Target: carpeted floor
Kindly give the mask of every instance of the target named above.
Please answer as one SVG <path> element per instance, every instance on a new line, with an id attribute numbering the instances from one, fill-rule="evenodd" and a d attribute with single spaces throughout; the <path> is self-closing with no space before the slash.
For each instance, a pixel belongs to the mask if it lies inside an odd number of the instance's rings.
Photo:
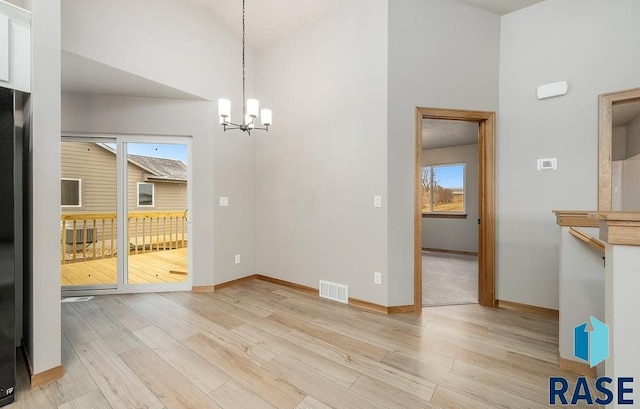
<path id="1" fill-rule="evenodd" d="M 456 304 L 470 304 L 478 302 L 478 260 L 477 256 L 458 255 L 423 251 L 423 306 L 451 305 Z"/>

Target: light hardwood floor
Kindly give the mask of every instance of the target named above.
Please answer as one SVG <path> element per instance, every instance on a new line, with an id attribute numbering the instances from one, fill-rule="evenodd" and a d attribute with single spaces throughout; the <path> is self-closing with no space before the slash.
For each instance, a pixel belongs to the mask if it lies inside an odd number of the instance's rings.
<path id="1" fill-rule="evenodd" d="M 488 309 L 475 305 L 451 306 L 427 308 L 422 315 L 386 316 L 327 301 L 284 287 L 261 281 L 250 281 L 209 294 L 177 293 L 101 296 L 89 302 L 63 304 L 63 362 L 66 372 L 64 379 L 29 390 L 24 366 L 20 368 L 16 402 L 9 409 L 204 408 L 244 409 L 249 408 L 475 408 L 547 408 L 549 376 L 577 377 L 557 367 L 558 323 L 555 319 L 507 310 Z"/>

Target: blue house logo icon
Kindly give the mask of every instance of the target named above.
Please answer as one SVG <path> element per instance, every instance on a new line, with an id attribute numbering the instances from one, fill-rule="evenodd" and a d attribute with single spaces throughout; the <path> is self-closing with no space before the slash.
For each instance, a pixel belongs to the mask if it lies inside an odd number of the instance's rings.
<path id="1" fill-rule="evenodd" d="M 579 325 L 574 328 L 574 356 L 589 363 L 590 367 L 595 366 L 609 357 L 609 327 L 591 315 L 590 320 L 593 328 L 592 332 L 587 330 L 588 323 L 586 322 Z"/>

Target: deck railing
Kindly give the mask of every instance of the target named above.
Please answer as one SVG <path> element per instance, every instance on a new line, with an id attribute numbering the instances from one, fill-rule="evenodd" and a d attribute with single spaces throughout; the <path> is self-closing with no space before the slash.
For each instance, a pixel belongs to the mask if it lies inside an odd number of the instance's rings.
<path id="1" fill-rule="evenodd" d="M 116 213 L 66 213 L 61 215 L 61 264 L 116 257 L 117 253 L 117 221 Z M 128 213 L 127 230 L 127 241 L 129 245 L 129 254 L 139 254 L 154 251 L 161 251 L 187 247 L 187 223 L 185 217 L 185 211 L 168 211 L 164 212 L 132 212 Z"/>

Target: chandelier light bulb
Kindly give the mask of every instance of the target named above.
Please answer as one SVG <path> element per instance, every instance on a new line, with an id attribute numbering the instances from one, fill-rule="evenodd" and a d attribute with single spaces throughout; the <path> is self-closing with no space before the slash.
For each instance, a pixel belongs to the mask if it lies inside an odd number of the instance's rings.
<path id="1" fill-rule="evenodd" d="M 272 123 L 272 111 L 269 109 L 262 109 L 261 112 L 260 116 L 261 118 L 262 124 L 266 126 L 270 126 Z"/>
<path id="2" fill-rule="evenodd" d="M 247 99 L 246 112 L 246 114 L 254 118 L 258 116 L 259 110 L 259 101 L 256 99 Z"/>
<path id="3" fill-rule="evenodd" d="M 227 99 L 219 99 L 218 102 L 218 115 L 222 118 L 226 119 L 227 123 L 229 121 L 231 112 L 231 101 Z"/>

